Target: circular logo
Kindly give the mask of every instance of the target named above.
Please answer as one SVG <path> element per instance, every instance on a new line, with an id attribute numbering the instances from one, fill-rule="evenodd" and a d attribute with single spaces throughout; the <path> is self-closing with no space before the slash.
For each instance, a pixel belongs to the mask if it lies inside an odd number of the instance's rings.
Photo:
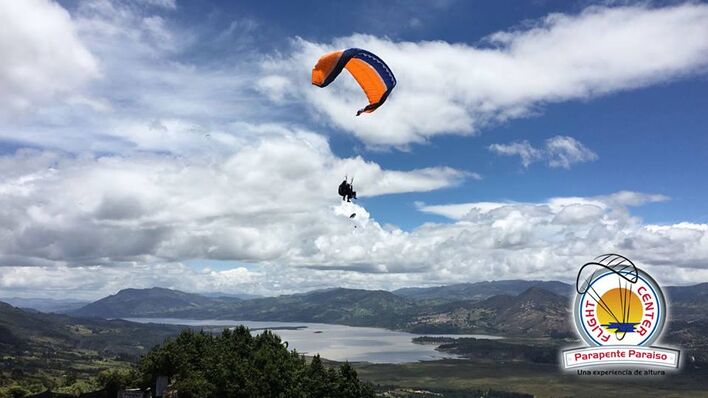
<path id="1" fill-rule="evenodd" d="M 664 296 L 657 283 L 645 272 L 636 268 L 629 271 L 626 267 L 620 270 L 606 267 L 595 272 L 580 284 L 573 307 L 574 322 L 580 336 L 589 346 L 622 345 L 642 346 L 649 345 L 657 339 L 661 333 L 666 317 L 667 308 Z"/>

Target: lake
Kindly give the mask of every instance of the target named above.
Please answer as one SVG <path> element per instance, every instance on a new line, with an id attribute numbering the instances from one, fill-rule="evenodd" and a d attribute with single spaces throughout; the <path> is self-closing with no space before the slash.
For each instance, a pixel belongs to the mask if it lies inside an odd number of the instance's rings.
<path id="1" fill-rule="evenodd" d="M 484 335 L 451 335 L 439 334 L 423 335 L 370 327 L 355 327 L 342 325 L 296 322 L 235 321 L 231 320 L 196 320 L 165 318 L 125 318 L 126 320 L 143 323 L 153 323 L 190 326 L 191 327 L 234 327 L 240 325 L 248 326 L 255 334 L 264 329 L 271 329 L 288 343 L 289 348 L 308 355 L 320 354 L 322 358 L 338 361 L 382 363 L 401 363 L 434 360 L 446 358 L 457 358 L 454 354 L 440 352 L 435 350 L 437 345 L 414 344 L 411 339 L 422 336 L 469 337 L 481 339 L 497 339 L 501 337 Z"/>

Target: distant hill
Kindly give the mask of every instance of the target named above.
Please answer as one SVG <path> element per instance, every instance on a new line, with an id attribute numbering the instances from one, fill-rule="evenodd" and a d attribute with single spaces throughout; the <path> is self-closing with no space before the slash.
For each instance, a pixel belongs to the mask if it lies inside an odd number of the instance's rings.
<path id="1" fill-rule="evenodd" d="M 266 297 L 265 296 L 252 294 L 242 293 L 231 293 L 215 292 L 210 293 L 200 293 L 202 296 L 210 298 L 235 298 L 243 300 L 247 300 Z"/>
<path id="2" fill-rule="evenodd" d="M 156 287 L 148 289 L 124 289 L 113 295 L 106 297 L 75 310 L 69 312 L 70 315 L 78 316 L 107 318 L 160 316 L 170 313 L 191 310 L 197 310 L 208 307 L 221 300 L 211 299 L 200 295 Z M 234 301 L 239 299 L 228 299 Z"/>
<path id="3" fill-rule="evenodd" d="M 678 287 L 673 286 L 663 289 L 669 304 L 669 309 L 671 320 L 693 321 L 704 320 L 708 319 L 708 283 L 703 283 L 695 285 Z"/>
<path id="4" fill-rule="evenodd" d="M 135 356 L 159 343 L 166 337 L 178 333 L 179 328 L 165 325 L 146 325 L 120 320 L 82 319 L 56 314 L 47 314 L 22 310 L 0 301 L 0 354 L 17 352 L 74 349 L 95 350 L 99 352 Z"/>
<path id="5" fill-rule="evenodd" d="M 0 302 L 0 381 L 0 396 L 12 396 L 2 393 L 13 383 L 19 383 L 36 392 L 40 389 L 60 387 L 68 375 L 77 379 L 85 379 L 96 376 L 100 371 L 121 366 L 127 367 L 156 345 L 160 344 L 167 338 L 178 334 L 181 327 L 166 325 L 147 325 L 120 320 L 85 319 L 69 317 L 65 315 L 41 313 L 33 310 L 28 311 Z"/>
<path id="6" fill-rule="evenodd" d="M 443 304 L 434 308 L 430 313 L 421 315 L 407 328 L 413 331 L 423 333 L 457 333 L 461 332 L 494 334 L 498 335 L 538 337 L 545 336 L 563 336 L 571 334 L 571 326 L 569 322 L 569 307 L 568 298 L 538 287 L 531 287 L 517 296 L 503 295 L 494 296 L 481 301 L 461 301 Z"/>
<path id="7" fill-rule="evenodd" d="M 667 297 L 671 301 L 678 301 L 682 302 L 687 301 L 696 301 L 704 303 L 708 303 L 708 283 L 701 283 L 701 284 L 686 286 L 671 286 L 664 289 Z"/>
<path id="8" fill-rule="evenodd" d="M 442 286 L 423 288 L 418 287 L 410 288 L 404 288 L 393 291 L 393 293 L 403 297 L 418 299 L 461 300 L 482 300 L 497 295 L 517 295 L 532 287 L 539 287 L 559 295 L 566 296 L 573 294 L 573 286 L 559 281 L 537 281 L 515 280 L 504 280 L 500 281 L 488 281 L 472 283 L 465 283 Z"/>
<path id="9" fill-rule="evenodd" d="M 90 303 L 90 301 L 81 300 L 65 299 L 30 298 L 23 298 L 14 297 L 10 298 L 0 298 L 0 301 L 7 303 L 13 306 L 25 309 L 30 309 L 46 313 L 63 313 L 77 309 Z"/>
<path id="10" fill-rule="evenodd" d="M 402 328 L 408 319 L 418 311 L 418 305 L 413 301 L 396 295 L 390 292 L 379 290 L 374 291 L 366 290 L 337 288 L 303 294 L 257 299 L 245 301 L 236 304 L 221 316 L 234 319 L 295 321 L 344 324 L 355 326 L 378 326 L 390 328 Z"/>

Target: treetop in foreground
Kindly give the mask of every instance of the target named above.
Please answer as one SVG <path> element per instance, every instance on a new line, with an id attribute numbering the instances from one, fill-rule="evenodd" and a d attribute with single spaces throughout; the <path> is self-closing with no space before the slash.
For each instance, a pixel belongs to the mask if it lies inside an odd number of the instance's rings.
<path id="1" fill-rule="evenodd" d="M 246 327 L 240 326 L 232 330 L 226 329 L 219 335 L 215 336 L 204 332 L 184 331 L 176 338 L 156 347 L 140 360 L 138 367 L 139 382 L 143 388 L 153 387 L 158 376 L 167 376 L 172 383 L 172 388 L 179 392 L 179 397 L 202 397 L 247 398 L 267 397 L 312 398 L 339 397 L 345 398 L 374 397 L 372 386 L 360 381 L 355 371 L 347 362 L 336 369 L 324 366 L 318 354 L 308 364 L 304 356 L 294 350 L 290 351 L 280 337 L 267 330 L 253 337 Z"/>

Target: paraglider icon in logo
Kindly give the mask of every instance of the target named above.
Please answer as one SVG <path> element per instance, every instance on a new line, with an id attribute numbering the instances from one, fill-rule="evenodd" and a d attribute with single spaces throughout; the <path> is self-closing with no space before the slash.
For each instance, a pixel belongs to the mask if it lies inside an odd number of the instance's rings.
<path id="1" fill-rule="evenodd" d="M 664 298 L 659 287 L 653 279 L 643 271 L 638 269 L 632 261 L 618 254 L 604 254 L 587 263 L 580 268 L 576 281 L 577 298 L 576 309 L 582 314 L 580 307 L 584 301 L 594 304 L 594 317 L 596 325 L 582 328 L 581 337 L 590 344 L 606 343 L 623 344 L 649 344 L 658 337 L 658 333 L 647 333 L 649 324 L 643 321 L 648 315 L 652 320 L 652 330 L 662 326 L 666 315 Z M 651 292 L 652 305 L 648 305 L 646 292 Z M 587 311 L 588 303 L 582 309 Z"/>
<path id="2" fill-rule="evenodd" d="M 358 117 L 361 113 L 371 113 L 384 103 L 397 83 L 393 73 L 381 58 L 368 51 L 356 48 L 334 51 L 323 55 L 317 62 L 312 71 L 312 84 L 324 88 L 334 81 L 345 67 L 358 83 L 368 98 L 369 104 L 356 112 Z"/>

